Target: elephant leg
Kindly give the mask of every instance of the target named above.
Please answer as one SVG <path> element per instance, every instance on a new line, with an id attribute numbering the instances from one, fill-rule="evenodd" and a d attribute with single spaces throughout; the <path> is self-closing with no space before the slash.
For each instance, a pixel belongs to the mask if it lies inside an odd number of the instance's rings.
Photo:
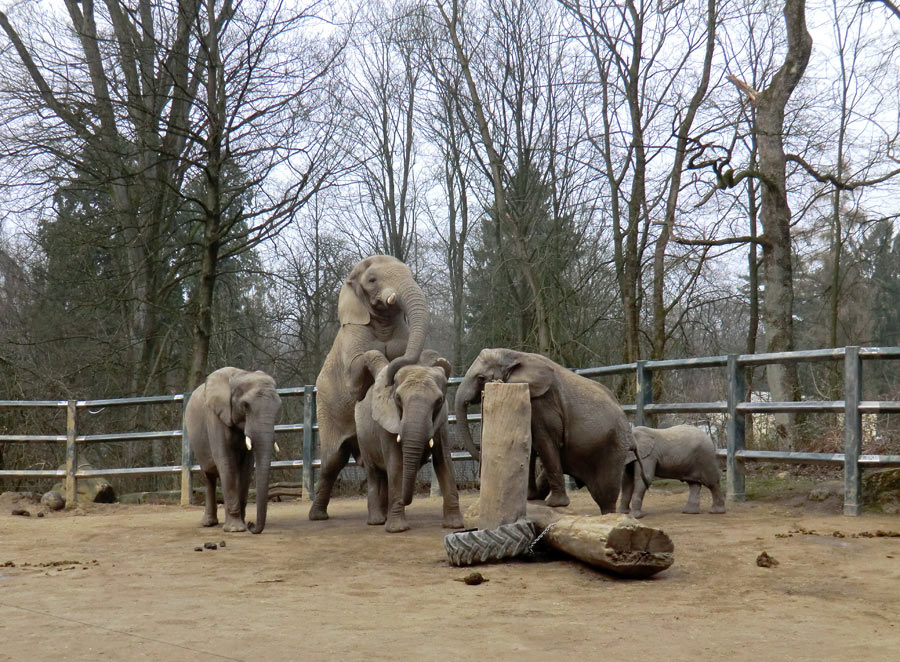
<path id="1" fill-rule="evenodd" d="M 372 525 L 379 525 L 384 524 L 386 520 L 387 490 L 387 484 L 386 475 L 376 467 L 366 466 L 367 478 L 367 503 L 368 513 L 367 524 Z"/>
<path id="2" fill-rule="evenodd" d="M 253 457 L 250 451 L 246 451 L 240 459 L 239 470 L 240 517 L 242 522 L 246 522 L 246 509 L 248 498 L 251 472 L 253 467 Z"/>
<path id="3" fill-rule="evenodd" d="M 202 526 L 207 527 L 218 525 L 217 512 L 216 489 L 217 475 L 214 471 L 204 473 L 206 481 L 205 504 L 205 510 L 204 515 L 201 521 Z"/>
<path id="4" fill-rule="evenodd" d="M 459 506 L 458 492 L 453 471 L 452 462 L 445 432 L 439 434 L 439 441 L 440 449 L 434 449 L 439 452 L 433 453 L 432 460 L 443 498 L 443 514 L 442 527 L 447 528 L 463 528 L 463 518 Z"/>
<path id="5" fill-rule="evenodd" d="M 392 533 L 405 531 L 409 529 L 405 514 L 405 507 L 403 501 L 403 457 L 400 451 L 390 453 L 386 459 L 387 471 L 388 499 L 388 509 L 387 520 L 385 524 L 385 530 Z"/>
<path id="6" fill-rule="evenodd" d="M 538 470 L 543 468 L 537 464 L 537 455 L 534 449 L 531 450 L 529 462 L 528 485 L 527 500 L 541 500 L 545 498 L 549 491 L 546 481 L 544 480 L 540 486 L 538 483 Z"/>
<path id="7" fill-rule="evenodd" d="M 348 462 L 351 455 L 351 440 L 345 440 L 330 457 L 323 462 L 316 488 L 316 495 L 308 515 L 310 520 L 325 520 L 329 518 L 327 510 L 334 484 L 340 472 Z"/>
<path id="8" fill-rule="evenodd" d="M 225 509 L 225 522 L 223 528 L 224 532 L 241 532 L 247 530 L 241 515 L 241 485 L 240 468 L 230 463 L 224 469 L 220 469 Z"/>
<path id="9" fill-rule="evenodd" d="M 543 472 L 549 486 L 549 494 L 545 500 L 546 505 L 553 507 L 560 507 L 569 505 L 570 501 L 566 493 L 564 476 L 558 447 L 556 446 L 554 438 L 541 427 L 536 427 L 532 430 L 533 444 L 543 466 Z"/>
<path id="10" fill-rule="evenodd" d="M 713 514 L 720 514 L 726 512 L 725 503 L 725 497 L 718 481 L 719 480 L 707 486 L 710 490 L 712 497 L 712 505 L 709 512 Z"/>
<path id="11" fill-rule="evenodd" d="M 630 461 L 625 467 L 623 473 L 623 478 L 621 490 L 621 495 L 617 512 L 627 514 L 631 512 L 631 503 L 634 490 L 634 484 L 636 476 L 635 463 Z"/>
<path id="12" fill-rule="evenodd" d="M 247 530 L 241 515 L 240 488 L 240 480 L 241 462 L 240 457 L 231 452 L 227 442 L 220 445 L 213 444 L 211 450 L 221 483 L 224 500 L 225 520 L 223 530 L 227 532 L 239 532 Z"/>
<path id="13" fill-rule="evenodd" d="M 689 484 L 689 495 L 687 503 L 682 511 L 683 513 L 690 514 L 698 514 L 700 511 L 700 495 L 701 483 L 693 482 Z"/>

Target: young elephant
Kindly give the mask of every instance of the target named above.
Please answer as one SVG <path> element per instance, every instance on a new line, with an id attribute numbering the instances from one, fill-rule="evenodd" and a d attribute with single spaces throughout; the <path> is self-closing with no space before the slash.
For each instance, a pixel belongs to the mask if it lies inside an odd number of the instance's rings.
<path id="1" fill-rule="evenodd" d="M 700 489 L 702 484 L 708 488 L 712 495 L 712 506 L 709 513 L 725 513 L 725 500 L 720 485 L 720 471 L 714 444 L 707 434 L 695 427 L 688 425 L 680 425 L 664 429 L 656 429 L 638 426 L 633 428 L 633 434 L 646 477 L 649 481 L 656 477 L 682 480 L 690 485 L 688 501 L 682 513 L 699 514 Z M 626 464 L 618 513 L 630 513 L 637 518 L 643 517 L 642 500 L 647 487 L 636 474 L 633 461 Z"/>
<path id="2" fill-rule="evenodd" d="M 206 478 L 206 505 L 202 526 L 217 525 L 216 479 L 221 477 L 226 517 L 223 531 L 236 533 L 248 529 L 253 533 L 261 533 L 266 523 L 269 474 L 274 445 L 274 427 L 281 403 L 273 378 L 261 371 L 251 372 L 232 367 L 225 367 L 211 373 L 204 382 L 193 391 L 185 409 L 185 424 L 191 449 Z M 251 469 L 256 460 L 257 522 L 244 525 Z"/>
<path id="3" fill-rule="evenodd" d="M 443 496 L 443 527 L 460 529 L 463 525 L 451 463 L 447 430 L 446 387 L 451 368 L 448 362 L 427 349 L 421 356 L 418 364 L 403 367 L 395 374 L 393 386 L 388 384 L 387 359 L 381 358 L 382 367 L 364 399 L 355 405 L 355 419 L 361 458 L 367 472 L 368 486 L 368 525 L 384 524 L 387 532 L 400 532 L 409 529 L 405 516 L 405 506 L 412 502 L 417 471 L 431 456 Z"/>

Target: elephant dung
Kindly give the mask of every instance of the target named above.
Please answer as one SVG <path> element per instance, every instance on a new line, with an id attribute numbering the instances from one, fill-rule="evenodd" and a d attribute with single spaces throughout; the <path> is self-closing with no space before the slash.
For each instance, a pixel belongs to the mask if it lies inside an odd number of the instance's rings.
<path id="1" fill-rule="evenodd" d="M 597 516 L 579 516 L 559 513 L 554 509 L 538 504 L 528 503 L 528 516 L 544 534 L 541 540 L 554 548 L 602 570 L 608 571 L 624 577 L 643 578 L 651 576 L 671 566 L 674 560 L 674 546 L 670 538 L 662 531 L 642 524 L 627 514 L 609 514 Z"/>
<path id="2" fill-rule="evenodd" d="M 528 384 L 487 383 L 484 388 L 484 399 L 482 405 L 483 425 L 481 455 L 481 478 L 479 502 L 479 529 L 494 529 L 502 525 L 512 523 L 525 516 L 525 506 L 527 497 L 529 462 L 531 450 L 531 408 Z"/>

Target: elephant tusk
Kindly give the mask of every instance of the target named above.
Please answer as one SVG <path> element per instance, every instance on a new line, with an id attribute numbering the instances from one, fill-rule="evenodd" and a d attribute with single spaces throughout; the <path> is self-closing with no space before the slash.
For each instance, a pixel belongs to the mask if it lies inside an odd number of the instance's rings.
<path id="1" fill-rule="evenodd" d="M 398 444 L 401 443 L 401 437 L 399 433 L 396 440 Z"/>
<path id="2" fill-rule="evenodd" d="M 245 443 L 247 450 L 252 450 L 252 441 L 249 435 L 245 435 Z"/>
<path id="3" fill-rule="evenodd" d="M 280 453 L 280 449 L 277 443 L 278 442 L 274 442 L 274 447 L 275 453 Z"/>
<path id="4" fill-rule="evenodd" d="M 429 441 L 429 448 L 433 448 L 434 446 L 434 441 L 435 440 L 431 439 Z"/>
<path id="5" fill-rule="evenodd" d="M 397 296 L 396 292 L 392 292 L 389 296 L 385 302 L 389 305 L 393 305 L 395 301 Z"/>

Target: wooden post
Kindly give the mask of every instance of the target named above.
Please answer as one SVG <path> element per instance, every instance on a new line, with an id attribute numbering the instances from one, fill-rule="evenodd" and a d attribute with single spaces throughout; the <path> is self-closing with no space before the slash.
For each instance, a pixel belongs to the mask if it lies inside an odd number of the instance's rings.
<path id="1" fill-rule="evenodd" d="M 646 361 L 636 361 L 636 396 L 634 422 L 635 426 L 645 426 L 650 425 L 651 421 L 644 411 L 644 406 L 653 402 L 653 380 L 652 371 L 646 369 Z"/>
<path id="2" fill-rule="evenodd" d="M 728 498 L 734 501 L 745 501 L 746 497 L 745 488 L 745 481 L 743 461 L 736 457 L 736 452 L 745 449 L 745 415 L 737 410 L 737 405 L 744 401 L 746 386 L 744 369 L 738 365 L 737 356 L 732 354 L 727 357 L 727 376 L 728 382 L 726 428 L 727 447 L 726 466 L 726 491 Z"/>
<path id="3" fill-rule="evenodd" d="M 192 477 L 191 473 L 192 457 L 188 434 L 186 426 L 184 422 L 184 415 L 191 393 L 185 393 L 183 398 L 182 419 L 181 456 L 181 497 L 180 502 L 182 506 L 190 506 L 192 499 Z"/>
<path id="4" fill-rule="evenodd" d="M 862 425 L 859 407 L 861 396 L 861 365 L 858 346 L 847 346 L 845 350 L 845 360 L 844 375 L 845 379 L 844 396 L 844 496 L 843 515 L 858 516 L 862 512 L 861 479 L 859 460 L 861 449 Z"/>
<path id="5" fill-rule="evenodd" d="M 303 425 L 302 458 L 303 463 L 302 470 L 303 490 L 308 500 L 313 500 L 315 495 L 315 478 L 313 469 L 314 445 L 315 405 L 315 387 L 311 385 L 306 385 L 304 391 L 304 418 Z"/>
<path id="6" fill-rule="evenodd" d="M 76 476 L 78 463 L 76 439 L 77 433 L 77 410 L 76 401 L 70 399 L 67 403 L 66 455 L 66 475 L 65 480 L 66 496 L 66 506 L 70 508 L 75 506 L 77 502 L 77 480 Z"/>
<path id="7" fill-rule="evenodd" d="M 504 524 L 511 523 L 526 516 L 526 508 L 529 462 L 531 450 L 531 410 L 528 384 L 487 383 L 484 387 L 482 410 L 481 481 L 479 504 L 479 529 L 495 529 Z"/>

